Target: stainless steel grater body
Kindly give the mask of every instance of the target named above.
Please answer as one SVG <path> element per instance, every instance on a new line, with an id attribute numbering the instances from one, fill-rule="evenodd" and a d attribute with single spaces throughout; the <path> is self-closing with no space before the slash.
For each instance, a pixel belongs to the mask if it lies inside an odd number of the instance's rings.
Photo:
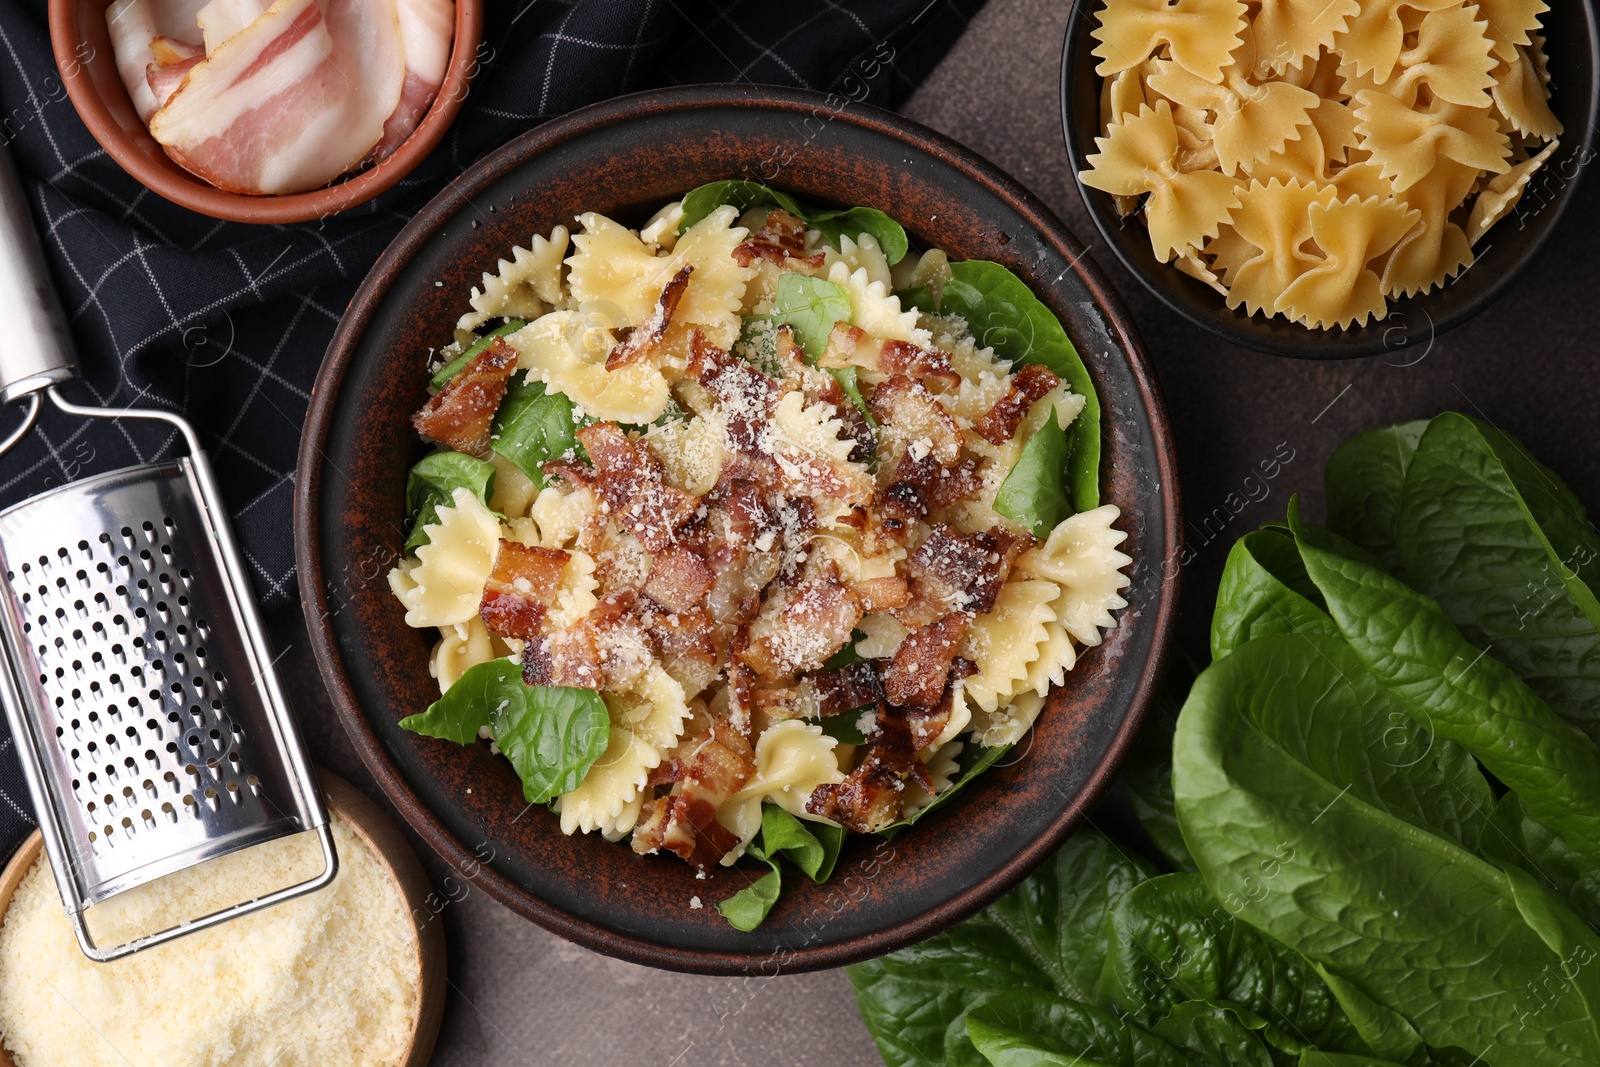
<path id="1" fill-rule="evenodd" d="M 33 427 L 45 396 L 64 413 L 84 418 L 157 420 L 177 430 L 189 453 L 182 459 L 118 470 L 57 487 L 0 513 L 0 693 L 57 885 L 81 948 L 96 961 L 114 959 L 317 889 L 336 877 L 337 856 L 321 793 L 278 682 L 248 580 L 205 455 L 187 421 L 166 411 L 84 407 L 63 397 L 58 387 L 77 376 L 70 341 L 8 152 L 0 146 L 0 324 L 0 403 L 25 402 L 20 426 L 0 437 L 0 456 Z M 303 831 L 315 831 L 324 861 L 319 875 L 119 945 L 97 945 L 84 912 L 109 897 L 239 849 Z"/>

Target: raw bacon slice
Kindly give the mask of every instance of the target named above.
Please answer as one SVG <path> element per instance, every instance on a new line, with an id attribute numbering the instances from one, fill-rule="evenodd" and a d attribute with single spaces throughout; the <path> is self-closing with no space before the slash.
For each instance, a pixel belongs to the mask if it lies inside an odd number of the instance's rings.
<path id="1" fill-rule="evenodd" d="M 395 0 L 368 0 L 329 4 L 326 11 L 314 0 L 278 0 L 264 14 L 217 47 L 150 120 L 151 133 L 183 167 L 226 191 L 249 194 L 283 194 L 318 188 L 362 163 L 371 154 L 399 100 L 406 67 Z"/>
<path id="2" fill-rule="evenodd" d="M 204 53 L 209 54 L 215 52 L 222 43 L 247 27 L 270 8 L 272 0 L 209 0 L 194 18 L 204 37 Z"/>
<path id="3" fill-rule="evenodd" d="M 496 338 L 485 350 L 476 356 L 413 416 L 413 426 L 424 436 L 468 455 L 482 456 L 489 451 L 493 418 L 504 397 L 511 376 L 517 365 L 517 352 L 501 338 Z"/>
<path id="4" fill-rule="evenodd" d="M 204 54 L 197 48 L 185 56 L 184 50 L 170 47 L 168 38 L 158 37 L 152 43 L 151 54 L 156 57 L 146 69 L 146 80 L 149 91 L 157 107 L 162 106 L 177 90 L 192 69 L 204 60 Z"/>
<path id="5" fill-rule="evenodd" d="M 105 16 L 118 72 L 141 119 L 147 123 L 164 101 L 153 93 L 148 77 L 152 64 L 160 66 L 151 46 L 158 37 L 182 43 L 197 50 L 203 46 L 203 40 L 195 19 L 208 0 L 117 0 L 106 8 Z"/>
<path id="6" fill-rule="evenodd" d="M 374 152 L 375 161 L 381 161 L 394 153 L 422 121 L 444 81 L 454 41 L 455 0 L 398 0 L 397 10 L 406 68 L 398 104 L 385 123 L 383 136 Z"/>

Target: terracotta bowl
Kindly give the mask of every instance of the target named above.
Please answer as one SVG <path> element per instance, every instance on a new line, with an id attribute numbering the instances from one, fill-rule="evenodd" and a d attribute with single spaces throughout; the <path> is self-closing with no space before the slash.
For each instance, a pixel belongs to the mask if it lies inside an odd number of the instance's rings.
<path id="1" fill-rule="evenodd" d="M 1600 34 L 1594 0 L 1553 3 L 1541 17 L 1553 90 L 1549 106 L 1565 128 L 1559 148 L 1533 178 L 1519 205 L 1478 241 L 1475 262 L 1442 287 L 1414 297 L 1389 301 L 1387 317 L 1359 327 L 1324 331 L 1227 307 L 1219 293 L 1155 257 L 1143 219 L 1118 216 L 1111 195 L 1077 182 L 1079 193 L 1101 236 L 1116 257 L 1168 309 L 1208 333 L 1228 342 L 1274 355 L 1306 359 L 1341 359 L 1394 351 L 1400 364 L 1421 359 L 1437 336 L 1469 320 L 1504 294 L 1535 258 L 1548 237 L 1555 233 L 1594 155 L 1595 130 L 1600 117 Z M 1088 168 L 1087 155 L 1097 152 L 1101 78 L 1095 72 L 1093 29 L 1105 0 L 1075 0 L 1063 48 L 1061 100 L 1066 147 L 1074 176 Z"/>
<path id="2" fill-rule="evenodd" d="M 443 928 L 434 903 L 437 898 L 416 856 L 399 829 L 374 803 L 351 784 L 320 767 L 316 772 L 331 812 L 339 813 L 377 856 L 399 888 L 405 908 L 419 924 L 415 958 L 411 965 L 419 978 L 420 995 L 405 1055 L 398 1061 L 399 1067 L 425 1067 L 431 1058 L 442 1017 L 446 991 L 446 955 Z M 8 909 L 15 891 L 36 862 L 42 861 L 42 836 L 37 830 L 26 839 L 0 873 L 0 922 Z M 0 1067 L 14 1067 L 14 1060 L 6 1048 L 0 1044 Z M 103 965 L 115 969 L 115 963 Z"/>
<path id="3" fill-rule="evenodd" d="M 155 193 L 186 208 L 211 217 L 246 223 L 277 224 L 317 220 L 363 203 L 395 185 L 437 146 L 464 101 L 474 72 L 482 33 L 482 0 L 457 0 L 455 37 L 444 83 L 422 122 L 390 158 L 333 184 L 310 192 L 270 196 L 253 196 L 223 191 L 187 171 L 169 157 L 138 116 L 118 73 L 104 14 L 111 0 L 49 0 L 48 11 L 52 48 L 68 96 L 95 140 L 131 175 Z"/>
<path id="4" fill-rule="evenodd" d="M 768 973 L 836 966 L 902 947 L 960 921 L 1012 887 L 1058 847 L 1109 782 L 1144 713 L 1168 647 L 1174 614 L 1180 525 L 1175 462 L 1164 408 L 1126 313 L 1079 243 L 1038 200 L 990 164 L 939 134 L 887 112 L 796 91 L 746 87 L 690 87 L 614 99 L 538 127 L 477 164 L 414 218 L 379 261 L 354 298 L 328 349 L 302 441 L 296 481 L 296 544 L 300 589 L 319 666 L 348 734 L 405 818 L 445 857 L 509 907 L 561 936 L 602 952 L 657 966 L 714 974 Z M 904 223 L 917 244 L 947 249 L 953 258 L 996 259 L 1021 275 L 1062 320 L 1094 378 L 1104 412 L 1103 499 L 1120 507 L 1132 564 L 1129 607 L 1103 645 L 1087 652 L 1024 743 L 955 802 L 891 841 L 855 837 L 827 885 L 789 873 L 779 905 L 756 932 L 735 931 L 711 906 L 765 871 L 751 862 L 702 881 L 676 857 L 641 857 L 596 835 L 565 837 L 547 808 L 527 805 L 512 768 L 482 745 L 463 747 L 407 733 L 396 722 L 439 697 L 426 665 L 435 634 L 408 628 L 384 578 L 404 542 L 403 493 L 407 469 L 424 451 L 407 418 L 424 400 L 429 347 L 445 344 L 473 286 L 513 247 L 589 209 L 637 226 L 654 208 L 709 180 L 757 176 L 819 203 L 879 206 Z"/>

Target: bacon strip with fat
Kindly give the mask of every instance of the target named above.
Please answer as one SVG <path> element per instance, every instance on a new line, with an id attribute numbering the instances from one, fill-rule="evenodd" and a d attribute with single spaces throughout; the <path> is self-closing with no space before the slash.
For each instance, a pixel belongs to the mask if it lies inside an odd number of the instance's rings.
<path id="1" fill-rule="evenodd" d="M 903 814 L 906 782 L 914 781 L 931 790 L 931 779 L 925 766 L 917 756 L 906 720 L 894 709 L 880 704 L 873 729 L 867 740 L 867 754 L 860 764 L 841 782 L 819 785 L 807 801 L 807 811 L 838 823 L 848 829 L 862 833 L 875 832 L 899 820 Z"/>
<path id="2" fill-rule="evenodd" d="M 1035 402 L 1047 395 L 1059 384 L 1060 379 L 1046 367 L 1030 364 L 1022 367 L 1011 377 L 1006 391 L 972 427 L 973 431 L 993 444 L 1003 444 L 1011 439 Z"/>
<path id="3" fill-rule="evenodd" d="M 645 322 L 630 328 L 627 336 L 612 349 L 605 364 L 606 370 L 611 371 L 646 358 L 653 352 L 663 339 L 687 287 L 694 268 L 692 264 L 683 266 L 665 285 L 651 314 Z"/>
<path id="4" fill-rule="evenodd" d="M 517 352 L 501 338 L 495 338 L 489 346 L 470 361 L 412 416 L 413 427 L 422 435 L 463 453 L 481 457 L 489 452 L 493 419 L 503 399 L 518 358 Z"/>
<path id="5" fill-rule="evenodd" d="M 572 555 L 565 551 L 525 545 L 502 538 L 493 569 L 486 583 L 479 611 L 486 625 L 495 633 L 526 642 L 535 642 L 540 639 L 543 620 L 559 590 L 562 572 Z"/>
<path id="6" fill-rule="evenodd" d="M 649 450 L 638 446 L 613 422 L 598 422 L 579 429 L 576 435 L 586 449 L 596 473 L 595 486 L 614 517 L 652 553 L 661 553 L 676 540 L 678 529 L 692 517 L 699 507 L 699 499 L 664 483 L 662 465 Z"/>

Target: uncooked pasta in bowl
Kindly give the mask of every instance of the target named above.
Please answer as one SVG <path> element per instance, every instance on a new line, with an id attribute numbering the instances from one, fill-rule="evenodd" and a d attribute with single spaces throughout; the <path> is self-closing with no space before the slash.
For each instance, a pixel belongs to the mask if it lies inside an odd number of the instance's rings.
<path id="1" fill-rule="evenodd" d="M 1542 0 L 1418 0 L 1331 0 L 1325 3 L 1225 0 L 1105 0 L 1092 31 L 1101 86 L 1098 147 L 1079 176 L 1084 185 L 1113 194 L 1120 216 L 1143 215 L 1155 258 L 1212 287 L 1228 307 L 1317 329 L 1356 328 L 1386 317 L 1393 301 L 1434 291 L 1469 269 L 1491 228 L 1508 215 L 1558 147 L 1563 126 L 1548 106 L 1551 90 L 1541 33 Z"/>
<path id="2" fill-rule="evenodd" d="M 725 181 L 699 187 L 634 230 L 594 212 L 512 251 L 472 294 L 454 341 L 431 363 L 430 398 L 412 420 L 433 450 L 410 470 L 405 555 L 388 577 L 409 625 L 439 631 L 430 666 L 442 695 L 400 725 L 449 742 L 492 745 L 519 773 L 527 802 L 551 805 L 565 834 L 598 833 L 641 854 L 675 854 L 708 875 L 747 854 L 771 865 L 771 873 L 716 905 L 735 927 L 753 929 L 777 898 L 787 861 L 817 882 L 828 878 L 846 833 L 893 833 L 943 802 L 1024 736 L 1083 648 L 1099 644 L 1127 585 L 1116 507 L 1099 505 L 1099 409 L 1089 377 L 1060 323 L 1016 276 L 997 264 L 910 251 L 905 229 L 876 208 L 820 209 L 753 182 Z"/>

